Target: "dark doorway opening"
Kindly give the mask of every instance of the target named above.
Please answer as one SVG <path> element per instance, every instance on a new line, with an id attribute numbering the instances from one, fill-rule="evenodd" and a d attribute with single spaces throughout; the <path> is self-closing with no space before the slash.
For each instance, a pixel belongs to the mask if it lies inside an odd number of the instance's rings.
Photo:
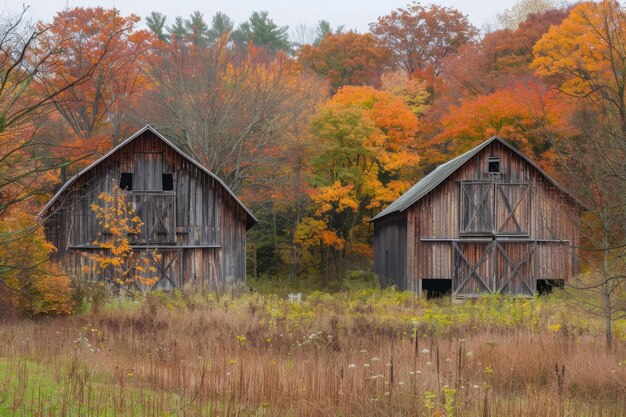
<path id="1" fill-rule="evenodd" d="M 564 280 L 553 280 L 537 279 L 537 291 L 539 295 L 549 294 L 555 289 L 562 289 L 564 286 Z"/>
<path id="2" fill-rule="evenodd" d="M 440 297 L 449 296 L 451 293 L 452 284 L 452 280 L 446 279 L 422 279 L 422 291 L 426 294 L 426 298 L 429 299 Z"/>

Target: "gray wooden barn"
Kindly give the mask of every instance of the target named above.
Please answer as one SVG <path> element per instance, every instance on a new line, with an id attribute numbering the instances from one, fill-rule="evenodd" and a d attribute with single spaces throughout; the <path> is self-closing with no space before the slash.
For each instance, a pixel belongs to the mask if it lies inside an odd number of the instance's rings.
<path id="1" fill-rule="evenodd" d="M 530 296 L 537 291 L 563 282 L 578 272 L 577 253 L 579 238 L 579 215 L 582 208 L 575 198 L 562 189 L 544 172 L 514 147 L 498 137 L 493 137 L 473 149 L 436 168 L 374 218 L 374 266 L 383 286 L 396 285 L 399 289 L 417 291 L 450 291 L 453 297 L 472 297 L 484 293 L 501 293 Z"/>
<path id="2" fill-rule="evenodd" d="M 132 237 L 133 250 L 156 250 L 159 256 L 152 257 L 160 280 L 156 288 L 165 289 L 188 287 L 216 289 L 246 280 L 246 231 L 257 222 L 253 215 L 221 180 L 174 145 L 152 127 L 146 126 L 69 180 L 43 208 L 41 215 L 45 220 L 45 231 L 47 238 L 57 249 L 56 259 L 68 274 L 88 280 L 103 280 L 104 272 L 95 271 L 88 255 L 102 250 L 94 242 L 103 231 L 96 218 L 91 206 L 102 192 L 112 192 L 113 187 L 124 189 L 143 223 L 142 235 Z"/>

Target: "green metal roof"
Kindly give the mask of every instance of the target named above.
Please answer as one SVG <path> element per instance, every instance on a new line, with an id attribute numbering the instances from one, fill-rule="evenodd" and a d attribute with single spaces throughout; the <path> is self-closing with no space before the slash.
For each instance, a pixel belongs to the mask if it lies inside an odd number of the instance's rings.
<path id="1" fill-rule="evenodd" d="M 476 147 L 453 159 L 439 166 L 434 170 L 425 176 L 406 192 L 377 215 L 370 221 L 374 221 L 393 213 L 398 212 L 402 212 L 411 206 L 435 188 L 468 161 L 491 143 L 497 141 L 501 143 L 516 153 L 536 169 L 551 183 L 560 190 L 566 194 L 577 204 L 581 206 L 583 205 L 574 197 L 565 191 L 559 186 L 543 171 L 518 150 L 502 139 L 497 136 L 493 136 Z"/>

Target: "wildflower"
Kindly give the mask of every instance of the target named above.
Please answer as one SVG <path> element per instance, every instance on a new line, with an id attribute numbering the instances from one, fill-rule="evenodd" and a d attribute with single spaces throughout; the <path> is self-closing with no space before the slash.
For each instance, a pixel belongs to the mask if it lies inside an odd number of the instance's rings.
<path id="1" fill-rule="evenodd" d="M 379 358 L 375 357 L 374 357 L 370 360 L 373 362 L 379 362 L 380 360 Z"/>
<path id="2" fill-rule="evenodd" d="M 370 364 L 367 363 L 366 362 L 363 366 L 367 368 L 370 367 Z"/>
<path id="3" fill-rule="evenodd" d="M 236 364 L 236 360 L 234 359 L 230 359 L 228 363 L 230 364 L 228 365 L 234 365 Z"/>
<path id="4" fill-rule="evenodd" d="M 399 381 L 398 384 L 399 385 L 401 386 L 405 384 L 404 383 L 403 381 Z"/>
<path id="5" fill-rule="evenodd" d="M 430 353 L 429 349 L 425 348 L 423 350 L 422 348 L 422 353 L 426 354 Z"/>
<path id="6" fill-rule="evenodd" d="M 446 362 L 451 362 L 452 360 L 450 358 L 446 358 Z"/>
<path id="7" fill-rule="evenodd" d="M 479 389 L 480 387 L 477 385 L 473 385 L 474 390 L 475 389 Z"/>
<path id="8" fill-rule="evenodd" d="M 554 324 L 552 324 L 548 325 L 548 329 L 553 332 L 557 332 L 560 331 L 561 327 L 562 326 L 558 323 Z"/>
<path id="9" fill-rule="evenodd" d="M 366 354 L 367 352 L 367 350 L 364 350 L 364 349 L 359 352 L 362 354 Z"/>
<path id="10" fill-rule="evenodd" d="M 414 375 L 416 373 L 414 371 L 410 371 L 409 373 L 410 375 Z"/>
<path id="11" fill-rule="evenodd" d="M 430 362 L 426 362 L 427 367 L 428 366 L 431 366 L 432 364 L 432 362 L 428 361 Z"/>
<path id="12" fill-rule="evenodd" d="M 350 369 L 355 369 L 357 367 L 356 364 L 349 364 L 348 367 Z"/>
<path id="13" fill-rule="evenodd" d="M 390 395 L 390 392 L 386 391 L 388 392 L 384 392 L 386 393 L 383 395 L 388 396 Z"/>
<path id="14" fill-rule="evenodd" d="M 472 351 L 468 351 L 467 353 L 466 351 L 466 356 L 470 358 L 473 356 L 473 352 Z"/>

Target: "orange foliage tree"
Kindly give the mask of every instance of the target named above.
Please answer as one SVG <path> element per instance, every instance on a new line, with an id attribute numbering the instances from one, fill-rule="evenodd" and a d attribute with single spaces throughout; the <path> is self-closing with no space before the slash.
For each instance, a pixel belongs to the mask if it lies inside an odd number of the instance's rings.
<path id="1" fill-rule="evenodd" d="M 0 291 L 1 294 L 7 294 L 12 303 L 21 311 L 30 316 L 37 316 L 55 314 L 68 314 L 72 312 L 70 296 L 69 278 L 58 271 L 50 262 L 50 255 L 54 248 L 46 239 L 42 230 L 34 219 L 21 206 L 15 205 L 0 217 L 0 236 L 4 237 L 0 245 L 0 286 L 9 291 Z"/>
<path id="2" fill-rule="evenodd" d="M 302 221 L 296 232 L 297 236 L 315 235 L 322 248 L 321 256 L 325 277 L 329 277 L 332 261 L 340 278 L 343 274 L 345 255 L 357 253 L 363 255 L 369 255 L 370 229 L 368 225 L 369 219 L 408 188 L 410 184 L 403 176 L 404 169 L 418 163 L 414 136 L 418 128 L 418 120 L 409 107 L 399 98 L 390 93 L 367 87 L 345 86 L 314 116 L 311 133 L 316 143 L 316 152 L 311 156 L 312 184 L 311 197 L 315 208 L 312 214 L 313 220 Z"/>
<path id="3" fill-rule="evenodd" d="M 422 156 L 427 163 L 427 170 L 447 160 L 453 155 L 458 155 L 476 146 L 490 136 L 497 135 L 514 144 L 523 152 L 539 163 L 545 169 L 552 170 L 556 157 L 551 147 L 550 139 L 567 136 L 575 132 L 568 123 L 566 115 L 572 111 L 569 103 L 553 91 L 534 84 L 526 85 L 521 84 L 515 87 L 499 90 L 489 95 L 482 95 L 472 99 L 463 99 L 459 105 L 451 107 L 441 121 L 441 130 L 423 143 Z"/>
<path id="4" fill-rule="evenodd" d="M 63 53 L 57 57 L 57 65 L 47 78 L 43 88 L 72 80 L 87 70 L 91 75 L 88 81 L 72 87 L 55 97 L 54 102 L 57 109 L 67 122 L 76 136 L 81 139 L 93 138 L 105 124 L 111 124 L 110 134 L 116 142 L 122 133 L 123 124 L 128 122 L 124 117 L 136 103 L 135 98 L 147 83 L 142 66 L 148 50 L 154 39 L 148 30 L 134 30 L 140 18 L 134 14 L 123 18 L 116 9 L 78 7 L 60 12 L 53 19 L 49 30 L 42 39 L 42 45 L 53 44 L 65 39 Z"/>
<path id="5" fill-rule="evenodd" d="M 303 45 L 298 54 L 298 61 L 305 67 L 327 78 L 333 93 L 345 85 L 362 85 L 379 86 L 382 73 L 389 63 L 390 51 L 378 45 L 374 37 L 370 34 L 360 34 L 352 32 L 334 34 L 330 33 L 316 46 L 310 45 Z"/>

